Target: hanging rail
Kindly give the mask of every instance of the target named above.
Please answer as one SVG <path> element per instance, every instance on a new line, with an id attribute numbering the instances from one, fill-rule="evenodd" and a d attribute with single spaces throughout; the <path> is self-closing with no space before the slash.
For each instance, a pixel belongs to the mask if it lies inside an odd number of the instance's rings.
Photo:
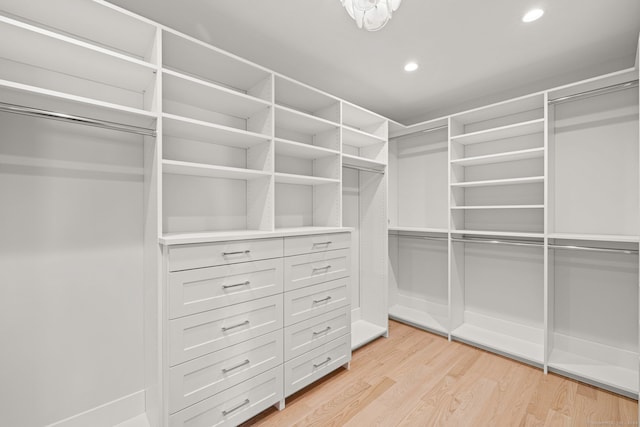
<path id="1" fill-rule="evenodd" d="M 371 168 L 356 166 L 347 164 L 343 164 L 342 167 L 350 169 L 358 170 L 359 171 L 363 171 L 381 174 L 385 174 L 384 170 L 380 170 Z"/>
<path id="2" fill-rule="evenodd" d="M 630 249 L 611 248 L 595 247 L 588 246 L 568 245 L 561 245 L 549 244 L 549 249 L 557 249 L 576 250 L 596 252 L 617 253 L 632 255 L 633 254 L 638 254 L 638 250 Z"/>
<path id="3" fill-rule="evenodd" d="M 451 240 L 454 242 L 471 243 L 494 244 L 516 246 L 530 246 L 539 247 L 543 246 L 543 242 L 527 241 L 505 240 L 488 239 L 480 238 L 452 238 Z"/>
<path id="4" fill-rule="evenodd" d="M 589 90 L 569 95 L 551 99 L 547 102 L 552 103 L 559 103 L 564 102 L 570 100 L 574 98 L 586 96 L 594 96 L 605 93 L 622 90 L 638 86 L 638 79 L 628 81 L 603 87 Z"/>
<path id="5" fill-rule="evenodd" d="M 0 111 L 23 115 L 38 117 L 61 121 L 66 121 L 96 127 L 148 136 L 156 137 L 156 130 L 152 129 L 113 122 L 94 119 L 62 113 L 44 110 L 7 103 L 0 102 Z"/>

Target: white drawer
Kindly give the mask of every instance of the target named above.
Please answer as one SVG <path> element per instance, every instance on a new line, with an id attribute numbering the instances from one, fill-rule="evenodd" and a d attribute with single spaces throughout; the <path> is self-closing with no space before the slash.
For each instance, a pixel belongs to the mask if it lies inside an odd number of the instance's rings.
<path id="1" fill-rule="evenodd" d="M 284 242 L 284 255 L 288 256 L 319 252 L 325 252 L 331 250 L 349 248 L 351 243 L 351 234 L 347 232 L 340 233 L 309 235 L 301 236 L 285 237 Z"/>
<path id="2" fill-rule="evenodd" d="M 174 413 L 193 404 L 236 385 L 263 372 L 281 365 L 283 361 L 283 339 L 281 331 L 276 331 L 201 357 L 171 368 L 169 375 L 169 413 Z"/>
<path id="3" fill-rule="evenodd" d="M 277 295 L 185 317 L 169 321 L 169 361 L 172 366 L 189 360 L 282 328 L 283 324 L 283 301 L 282 294 Z"/>
<path id="4" fill-rule="evenodd" d="M 342 249 L 340 250 L 288 257 L 284 259 L 285 265 L 284 275 L 285 281 L 285 291 L 292 290 L 336 279 L 349 276 L 351 264 L 350 257 L 352 252 L 348 249 Z"/>
<path id="5" fill-rule="evenodd" d="M 169 296 L 169 318 L 171 319 L 243 302 L 276 294 L 283 292 L 283 262 L 281 258 L 274 259 L 174 272 L 169 274 L 168 292 Z"/>
<path id="6" fill-rule="evenodd" d="M 285 363 L 284 367 L 285 397 L 289 396 L 299 390 L 324 376 L 335 369 L 347 363 L 351 360 L 351 342 L 350 335 L 345 335 L 313 350 L 299 357 Z"/>
<path id="7" fill-rule="evenodd" d="M 290 360 L 343 335 L 350 333 L 351 320 L 350 322 L 351 307 L 346 306 L 295 324 L 285 328 L 284 333 L 284 356 L 285 360 Z"/>
<path id="8" fill-rule="evenodd" d="M 281 367 L 277 367 L 257 376 L 214 396 L 193 405 L 169 417 L 169 427 L 202 427 L 235 426 L 247 420 L 283 399 L 283 375 Z"/>
<path id="9" fill-rule="evenodd" d="M 168 263 L 169 271 L 175 271 L 206 267 L 265 259 L 275 258 L 283 256 L 283 238 L 275 239 L 262 239 L 221 242 L 206 244 L 169 246 Z"/>
<path id="10" fill-rule="evenodd" d="M 284 293 L 284 321 L 287 326 L 300 322 L 350 304 L 349 282 L 350 278 L 344 278 L 289 292 Z"/>

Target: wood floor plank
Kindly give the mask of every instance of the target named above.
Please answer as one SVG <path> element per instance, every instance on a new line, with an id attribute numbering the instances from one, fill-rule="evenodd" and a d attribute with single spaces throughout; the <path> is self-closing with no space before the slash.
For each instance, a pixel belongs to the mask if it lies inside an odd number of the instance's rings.
<path id="1" fill-rule="evenodd" d="M 340 369 L 312 385 L 287 398 L 285 409 L 280 412 L 271 408 L 249 421 L 243 426 L 278 427 L 301 426 L 346 426 L 357 427 L 384 426 L 429 427 L 433 426 L 454 427 L 572 426 L 587 427 L 598 425 L 613 425 L 630 426 L 638 424 L 638 403 L 634 400 L 553 374 L 544 375 L 543 370 L 426 332 L 398 322 L 390 321 L 390 338 L 381 338 L 354 352 L 350 371 Z"/>

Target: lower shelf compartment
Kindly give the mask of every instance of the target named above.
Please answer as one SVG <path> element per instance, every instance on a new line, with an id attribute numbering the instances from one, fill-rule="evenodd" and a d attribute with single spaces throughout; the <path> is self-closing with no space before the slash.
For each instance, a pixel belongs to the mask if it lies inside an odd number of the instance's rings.
<path id="1" fill-rule="evenodd" d="M 413 308 L 398 304 L 389 307 L 389 317 L 393 319 L 441 334 L 448 335 L 448 316 Z M 443 307 L 446 313 L 447 308 Z"/>
<path id="2" fill-rule="evenodd" d="M 387 334 L 387 329 L 364 320 L 357 320 L 351 324 L 351 343 L 352 351 L 378 338 Z"/>
<path id="3" fill-rule="evenodd" d="M 541 339 L 539 343 L 515 337 L 517 336 L 525 336 L 531 331 L 527 331 L 522 334 L 508 334 L 499 332 L 469 323 L 465 323 L 452 331 L 451 336 L 455 339 L 472 344 L 476 345 L 486 350 L 513 357 L 524 362 L 538 366 L 542 366 L 544 362 L 544 348 Z M 522 329 L 532 329 L 522 325 Z M 541 329 L 539 334 L 543 335 Z M 515 325 L 516 330 L 519 327 Z"/>

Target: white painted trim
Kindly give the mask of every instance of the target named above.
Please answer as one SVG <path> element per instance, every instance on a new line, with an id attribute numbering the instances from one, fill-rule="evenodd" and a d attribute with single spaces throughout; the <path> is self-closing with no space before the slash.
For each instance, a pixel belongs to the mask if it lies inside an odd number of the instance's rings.
<path id="1" fill-rule="evenodd" d="M 145 390 L 139 391 L 112 401 L 59 421 L 50 424 L 45 427 L 85 427 L 89 426 L 96 427 L 111 427 L 129 420 L 145 412 Z"/>

